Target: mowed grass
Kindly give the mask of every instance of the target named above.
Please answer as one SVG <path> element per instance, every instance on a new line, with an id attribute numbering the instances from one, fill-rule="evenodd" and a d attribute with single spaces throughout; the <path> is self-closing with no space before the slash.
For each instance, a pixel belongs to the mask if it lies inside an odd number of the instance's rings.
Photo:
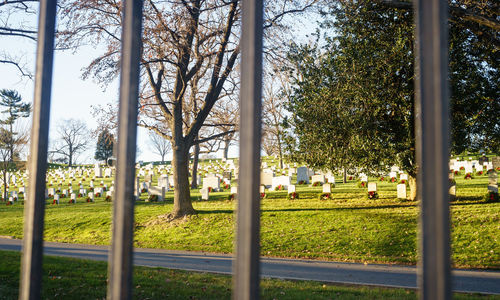
<path id="1" fill-rule="evenodd" d="M 231 276 L 173 270 L 158 268 L 135 267 L 133 275 L 133 299 L 230 299 L 232 291 L 232 281 Z M 42 299 L 106 299 L 107 263 L 76 259 L 45 256 L 43 265 L 42 288 Z M 261 299 L 408 299 L 417 299 L 417 293 L 412 290 L 365 287 L 339 286 L 310 281 L 295 281 L 272 279 L 261 279 L 260 286 Z M 0 251 L 0 295 L 3 300 L 18 299 L 20 259 L 20 254 L 16 252 Z M 498 299 L 498 297 L 469 294 L 454 294 L 454 299 Z"/>
<path id="2" fill-rule="evenodd" d="M 316 199 L 322 187 L 298 186 L 299 200 L 286 200 L 286 191 L 269 192 L 261 202 L 261 254 L 265 256 L 375 263 L 415 264 L 417 260 L 417 245 L 418 203 L 396 199 L 396 183 L 377 181 L 380 198 L 376 200 L 367 200 L 366 189 L 358 188 L 354 180 L 344 184 L 338 183 L 333 190 L 333 200 L 324 201 Z M 192 190 L 193 205 L 199 214 L 169 224 L 160 217 L 171 211 L 173 194 L 169 192 L 165 203 L 149 203 L 138 201 L 135 207 L 135 247 L 231 253 L 233 249 L 236 201 L 227 200 L 229 192 L 211 193 L 211 201 L 200 201 L 199 190 Z M 472 180 L 464 180 L 462 176 L 456 176 L 458 201 L 451 203 L 452 244 L 452 258 L 454 267 L 500 269 L 500 203 L 485 203 L 483 199 L 488 181 L 488 176 L 477 176 Z M 65 199 L 58 205 L 47 205 L 45 215 L 45 240 L 58 242 L 92 244 L 109 244 L 112 204 L 100 198 L 94 203 L 79 202 L 69 205 Z M 17 203 L 12 206 L 0 206 L 0 235 L 23 238 L 23 205 Z"/>

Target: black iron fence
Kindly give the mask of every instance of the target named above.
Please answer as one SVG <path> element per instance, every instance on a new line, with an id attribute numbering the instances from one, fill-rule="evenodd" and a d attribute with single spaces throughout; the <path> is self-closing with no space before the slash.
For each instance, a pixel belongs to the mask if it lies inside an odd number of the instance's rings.
<path id="1" fill-rule="evenodd" d="M 448 186 L 449 132 L 448 124 L 449 114 L 447 72 L 447 2 L 443 0 L 415 0 L 417 31 L 416 71 L 417 75 L 416 94 L 416 134 L 419 192 L 421 206 L 419 238 L 419 249 L 418 282 L 421 299 L 451 299 Z M 263 0 L 243 0 L 242 52 L 240 108 L 241 112 L 240 139 L 240 164 L 236 246 L 233 295 L 234 299 L 259 299 L 259 237 L 260 199 L 259 190 L 261 117 Z M 127 0 L 123 3 L 124 21 L 122 44 L 122 68 L 120 80 L 120 97 L 116 183 L 109 270 L 108 299 L 132 299 L 132 278 L 135 158 L 137 125 L 137 110 L 141 40 L 142 0 Z M 40 6 L 33 117 L 29 169 L 30 174 L 28 196 L 25 207 L 25 221 L 20 292 L 19 299 L 40 299 L 41 291 L 45 190 L 46 169 L 54 36 L 57 0 L 40 0 Z"/>

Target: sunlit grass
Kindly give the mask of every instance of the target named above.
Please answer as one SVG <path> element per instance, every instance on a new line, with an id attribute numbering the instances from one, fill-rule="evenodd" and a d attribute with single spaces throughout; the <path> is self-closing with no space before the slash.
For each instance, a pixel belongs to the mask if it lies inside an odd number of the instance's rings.
<path id="1" fill-rule="evenodd" d="M 265 256 L 360 262 L 414 264 L 417 260 L 417 240 L 418 206 L 416 202 L 396 199 L 396 183 L 377 181 L 380 198 L 376 200 L 367 200 L 366 189 L 358 188 L 354 180 L 345 184 L 338 183 L 333 190 L 333 200 L 326 201 L 318 200 L 317 196 L 321 191 L 321 187 L 296 186 L 300 198 L 292 201 L 286 199 L 286 191 L 269 192 L 261 202 L 261 254 Z M 148 203 L 143 200 L 137 202 L 135 208 L 135 247 L 232 253 L 233 249 L 236 201 L 227 200 L 230 191 L 212 193 L 210 201 L 199 201 L 199 190 L 192 190 L 193 205 L 199 214 L 173 223 L 164 222 L 158 217 L 172 211 L 173 192 L 167 193 L 167 201 L 162 203 Z M 465 180 L 457 175 L 457 201 L 451 203 L 452 245 L 452 259 L 455 267 L 500 268 L 500 244 L 498 234 L 500 230 L 500 203 L 485 203 L 483 199 L 488 181 L 488 176 L 478 176 L 472 180 Z M 59 205 L 52 205 L 47 201 L 45 216 L 45 240 L 58 242 L 109 245 L 112 204 L 99 197 L 95 203 L 87 203 L 82 200 L 75 204 L 68 204 L 64 198 Z M 10 206 L 0 206 L 0 235 L 23 238 L 23 202 Z"/>

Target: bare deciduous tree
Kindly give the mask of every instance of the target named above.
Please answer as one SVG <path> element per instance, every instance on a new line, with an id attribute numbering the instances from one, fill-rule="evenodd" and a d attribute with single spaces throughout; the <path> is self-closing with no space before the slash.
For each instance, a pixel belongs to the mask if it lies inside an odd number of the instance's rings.
<path id="1" fill-rule="evenodd" d="M 188 166 L 191 146 L 228 134 L 220 131 L 213 136 L 201 137 L 200 132 L 215 104 L 225 94 L 229 84 L 228 79 L 238 63 L 240 51 L 241 11 L 241 0 L 216 0 L 158 1 L 150 0 L 144 2 L 143 45 L 140 103 L 141 118 L 138 125 L 154 131 L 170 140 L 173 149 L 174 185 L 174 204 L 171 217 L 176 218 L 195 213 L 191 203 Z M 86 43 L 105 43 L 107 51 L 93 61 L 85 71 L 84 76 L 92 76 L 103 84 L 112 80 L 119 74 L 121 19 L 121 2 L 90 0 L 83 1 L 67 0 L 61 2 L 62 26 L 66 29 L 59 33 L 59 45 L 63 47 L 77 47 Z M 265 12 L 265 29 L 274 28 L 284 29 L 283 20 L 288 14 L 301 13 L 319 0 L 287 1 L 268 1 Z"/>
<path id="2" fill-rule="evenodd" d="M 54 143 L 53 148 L 50 152 L 56 155 L 60 155 L 68 162 L 68 166 L 72 166 L 76 160 L 77 156 L 88 148 L 90 134 L 85 123 L 83 121 L 74 119 L 69 119 L 67 120 L 63 120 L 58 126 L 57 131 L 59 135 L 58 140 Z"/>
<path id="3" fill-rule="evenodd" d="M 16 38 L 21 38 L 35 42 L 37 32 L 36 27 L 36 17 L 38 4 L 39 0 L 5 0 L 0 2 L 0 44 L 6 43 Z M 11 65 L 24 77 L 32 78 L 32 72 L 25 59 L 25 53 L 17 51 L 13 53 L 1 48 L 0 53 L 0 63 L 3 64 Z"/>
<path id="4" fill-rule="evenodd" d="M 161 162 L 163 163 L 165 159 L 165 156 L 170 152 L 172 148 L 170 142 L 162 136 L 159 135 L 153 132 L 149 134 L 150 145 L 152 150 L 157 154 L 161 156 Z"/>
<path id="5" fill-rule="evenodd" d="M 262 114 L 263 132 L 262 136 L 263 140 L 262 144 L 265 152 L 269 155 L 277 155 L 279 159 L 280 168 L 283 168 L 283 133 L 282 124 L 284 120 L 286 110 L 284 106 L 288 82 L 286 77 L 286 73 L 276 72 L 267 76 L 263 91 L 263 107 Z"/>

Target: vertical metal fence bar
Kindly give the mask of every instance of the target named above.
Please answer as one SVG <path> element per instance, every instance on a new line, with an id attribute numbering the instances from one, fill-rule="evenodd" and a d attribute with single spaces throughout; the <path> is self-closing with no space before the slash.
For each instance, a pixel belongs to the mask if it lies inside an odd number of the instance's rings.
<path id="1" fill-rule="evenodd" d="M 449 190 L 448 174 L 449 164 L 449 107 L 447 73 L 448 68 L 447 1 L 443 0 L 415 0 L 417 49 L 416 54 L 416 72 L 417 76 L 416 89 L 416 138 L 417 160 L 419 166 L 418 179 L 419 197 L 421 209 L 420 219 L 419 244 L 420 259 L 418 270 L 418 283 L 420 290 L 420 299 L 451 299 L 450 258 Z"/>
<path id="2" fill-rule="evenodd" d="M 242 32 L 241 43 L 242 55 L 240 105 L 241 114 L 240 127 L 240 149 L 237 217 L 236 254 L 236 259 L 233 267 L 234 281 L 233 299 L 259 299 L 259 267 L 260 245 L 259 235 L 260 231 L 260 195 L 259 191 L 260 179 L 261 114 L 262 74 L 263 0 L 244 0 L 242 4 Z"/>
<path id="3" fill-rule="evenodd" d="M 123 20 L 120 88 L 119 119 L 117 149 L 117 155 L 113 217 L 111 254 L 109 258 L 109 279 L 107 295 L 108 299 L 117 299 L 124 300 L 132 298 L 133 247 L 134 204 L 135 200 L 134 189 L 137 123 L 137 113 L 139 89 L 139 65 L 141 57 L 142 43 L 141 39 L 142 29 L 142 16 L 143 0 L 126 0 L 124 4 L 124 13 Z"/>
<path id="4" fill-rule="evenodd" d="M 57 0 L 40 0 L 36 63 L 35 86 L 34 94 L 33 113 L 29 166 L 29 182 L 25 206 L 23 248 L 19 299 L 41 299 L 41 293 L 44 217 L 47 159 L 50 108 L 52 75 L 56 8 Z"/>

